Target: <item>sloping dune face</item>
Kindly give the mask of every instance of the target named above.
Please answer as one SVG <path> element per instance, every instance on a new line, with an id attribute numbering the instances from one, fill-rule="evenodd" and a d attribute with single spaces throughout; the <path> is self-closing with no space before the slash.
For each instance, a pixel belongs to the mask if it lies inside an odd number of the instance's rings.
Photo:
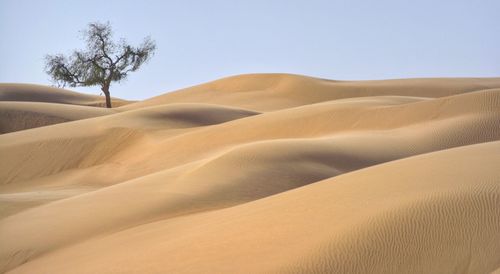
<path id="1" fill-rule="evenodd" d="M 345 82 L 282 74 L 257 74 L 230 77 L 110 110 L 88 112 L 86 107 L 74 113 L 59 104 L 18 102 L 4 107 L 19 112 L 15 125 L 31 119 L 25 109 L 72 121 L 8 133 L 0 136 L 0 271 L 12 273 L 461 273 L 491 273 L 500 269 L 500 103 L 500 78 L 421 79 Z"/>
<path id="2" fill-rule="evenodd" d="M 4 83 L 0 83 L 0 101 L 10 101 L 33 102 L 55 103 L 75 105 L 88 106 L 105 106 L 104 98 L 100 96 L 85 94 L 59 88 L 40 85 L 30 84 Z M 116 106 L 120 106 L 128 103 L 128 101 L 120 99 L 115 99 L 112 103 Z"/>
<path id="3" fill-rule="evenodd" d="M 53 103 L 27 102 L 0 102 L 0 134 L 12 132 L 55 124 L 83 119 L 96 117 L 114 113 L 114 111 L 108 109 L 65 104 Z"/>
<path id="4" fill-rule="evenodd" d="M 0 134 L 12 132 L 66 122 L 73 121 L 101 116 L 118 112 L 114 109 L 105 109 L 104 97 L 79 93 L 59 88 L 30 84 L 12 84 L 0 83 Z M 113 103 L 114 107 L 124 105 L 131 102 L 125 100 L 114 98 Z"/>
<path id="5" fill-rule="evenodd" d="M 500 78 L 466 78 L 446 79 L 440 78 L 418 79 L 382 80 L 374 81 L 336 81 L 289 74 L 249 74 L 229 77 L 204 84 L 161 95 L 150 99 L 125 106 L 128 109 L 145 106 L 176 102 L 194 102 L 211 103 L 253 109 L 261 111 L 270 111 L 338 99 L 374 96 L 392 95 L 435 98 L 492 88 L 498 88 L 500 84 Z"/>

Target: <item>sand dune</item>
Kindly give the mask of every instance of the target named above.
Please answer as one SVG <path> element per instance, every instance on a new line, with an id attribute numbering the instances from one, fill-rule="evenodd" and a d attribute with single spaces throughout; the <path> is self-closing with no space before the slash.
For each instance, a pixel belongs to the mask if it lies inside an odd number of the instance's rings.
<path id="1" fill-rule="evenodd" d="M 56 251 L 15 269 L 12 273 L 27 273 L 39 271 L 46 273 L 70 272 L 79 273 L 106 272 L 181 272 L 196 273 L 208 271 L 217 273 L 252 272 L 371 273 L 484 273 L 495 270 L 499 263 L 500 213 L 498 174 L 496 162 L 500 161 L 500 142 L 464 147 L 418 156 L 365 169 L 274 196 L 218 211 L 212 211 L 187 217 L 158 220 L 94 239 Z M 454 171 L 453 177 L 449 175 L 450 170 Z"/>
<path id="2" fill-rule="evenodd" d="M 458 78 L 454 79 L 446 78 L 410 79 L 367 81 L 336 81 L 289 74 L 248 74 L 229 77 L 204 84 L 161 95 L 150 99 L 125 106 L 124 108 L 128 109 L 174 102 L 199 102 L 233 106 L 264 111 L 275 110 L 326 101 L 347 98 L 388 95 L 427 97 L 436 98 L 473 91 L 500 87 L 500 78 Z"/>
<path id="3" fill-rule="evenodd" d="M 76 105 L 89 106 L 105 106 L 104 98 L 100 96 L 85 94 L 59 88 L 40 85 L 30 84 L 6 83 L 0 83 L 0 101 L 11 101 L 34 102 L 38 102 L 55 103 Z M 130 101 L 114 98 L 113 105 L 120 106 L 130 103 Z"/>
<path id="4" fill-rule="evenodd" d="M 107 115 L 114 112 L 113 110 L 102 108 L 50 103 L 30 102 L 0 102 L 0 134 L 23 130 L 32 128 L 45 126 L 60 123 Z"/>
<path id="5" fill-rule="evenodd" d="M 497 167 L 500 158 L 500 78 L 421 79 L 345 82 L 282 74 L 260 74 L 231 77 L 109 110 L 51 103 L 12 103 L 3 110 L 17 115 L 12 124 L 26 124 L 36 112 L 41 121 L 59 118 L 68 121 L 0 135 L 0 244 L 0 269 L 14 273 L 138 273 L 249 273 L 272 272 L 329 273 L 486 273 L 500 269 L 500 173 Z"/>
<path id="6" fill-rule="evenodd" d="M 101 116 L 117 112 L 113 109 L 95 108 L 105 106 L 104 98 L 101 96 L 90 95 L 53 87 L 30 84 L 18 84 L 0 83 L 0 134 L 60 123 Z M 121 106 L 130 103 L 129 101 L 113 98 L 113 106 Z"/>

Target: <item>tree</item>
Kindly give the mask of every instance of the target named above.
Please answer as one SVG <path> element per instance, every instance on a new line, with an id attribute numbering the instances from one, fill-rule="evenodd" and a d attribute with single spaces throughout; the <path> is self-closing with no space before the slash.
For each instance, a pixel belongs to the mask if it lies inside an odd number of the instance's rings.
<path id="1" fill-rule="evenodd" d="M 106 98 L 106 107 L 111 109 L 111 100 L 109 88 L 112 82 L 118 82 L 125 79 L 129 73 L 138 70 L 140 66 L 149 60 L 155 52 L 156 46 L 154 41 L 147 36 L 139 47 L 132 47 L 122 38 L 116 43 L 112 41 L 112 29 L 109 22 L 104 24 L 96 22 L 88 24 L 88 29 L 83 31 L 83 35 L 86 42 L 86 51 L 75 50 L 71 55 L 67 57 L 61 54 L 53 55 L 46 55 L 45 59 L 46 61 L 45 71 L 59 87 L 68 85 L 72 87 L 81 86 L 100 86 Z"/>

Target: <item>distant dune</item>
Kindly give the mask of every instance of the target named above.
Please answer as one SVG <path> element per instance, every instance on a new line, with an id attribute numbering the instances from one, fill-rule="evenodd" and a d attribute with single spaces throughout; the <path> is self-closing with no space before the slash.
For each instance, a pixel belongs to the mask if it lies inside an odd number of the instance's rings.
<path id="1" fill-rule="evenodd" d="M 335 81 L 290 74 L 250 74 L 230 77 L 169 93 L 139 102 L 115 100 L 120 107 L 109 109 L 92 107 L 101 104 L 102 98 L 54 88 L 17 84 L 0 84 L 0 141 L 0 272 L 17 273 L 491 273 L 500 269 L 500 78 L 450 78 L 365 81 Z"/>
<path id="2" fill-rule="evenodd" d="M 116 112 L 110 109 L 72 105 L 51 103 L 31 102 L 24 102 L 0 101 L 0 134 L 44 126 L 71 121 L 102 116 Z"/>
<path id="3" fill-rule="evenodd" d="M 204 84 L 168 93 L 123 107 L 128 109 L 146 106 L 177 102 L 194 102 L 209 103 L 247 108 L 262 111 L 270 111 L 338 99 L 373 96 L 392 95 L 436 98 L 480 90 L 500 87 L 500 78 L 440 78 L 418 79 L 381 80 L 371 81 L 335 81 L 298 75 L 282 74 L 250 74 L 229 77 Z"/>
<path id="4" fill-rule="evenodd" d="M 87 106 L 104 107 L 105 105 L 104 98 L 101 96 L 92 95 L 80 93 L 64 89 L 40 85 L 30 84 L 6 83 L 0 83 L 0 101 L 38 102 L 53 103 Z M 114 98 L 113 105 L 118 106 L 124 105 L 130 102 L 125 100 Z"/>
<path id="5" fill-rule="evenodd" d="M 31 84 L 12 84 L 0 83 L 0 134 L 65 122 L 95 117 L 115 113 L 115 109 L 112 110 L 101 108 L 105 106 L 104 98 L 99 96 L 84 94 L 58 88 Z M 130 101 L 114 98 L 113 105 L 118 107 L 130 103 Z"/>

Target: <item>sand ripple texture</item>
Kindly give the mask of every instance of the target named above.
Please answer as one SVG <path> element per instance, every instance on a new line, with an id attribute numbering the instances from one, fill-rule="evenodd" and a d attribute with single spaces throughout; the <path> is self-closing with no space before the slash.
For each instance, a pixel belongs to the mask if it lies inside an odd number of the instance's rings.
<path id="1" fill-rule="evenodd" d="M 101 97 L 48 87 L 23 84 L 0 84 L 0 272 L 15 273 L 500 273 L 500 78 L 449 78 L 364 81 L 336 81 L 289 74 L 250 74 L 229 77 L 137 102 L 115 99 L 117 108 L 103 109 Z"/>

